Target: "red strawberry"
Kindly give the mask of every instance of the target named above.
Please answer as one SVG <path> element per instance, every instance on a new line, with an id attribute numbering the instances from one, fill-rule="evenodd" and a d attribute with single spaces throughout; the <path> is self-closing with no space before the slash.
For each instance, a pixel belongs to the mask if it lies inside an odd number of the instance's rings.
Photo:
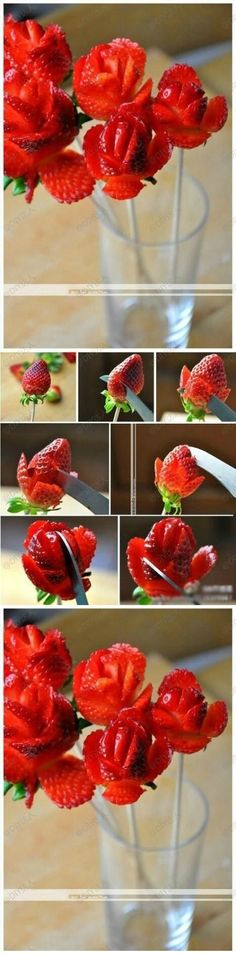
<path id="1" fill-rule="evenodd" d="M 46 165 L 41 167 L 40 174 L 40 180 L 49 193 L 61 203 L 65 202 L 69 204 L 80 200 L 91 194 L 93 190 L 94 181 L 86 165 L 85 159 L 80 155 L 72 150 L 67 150 L 54 158 Z"/>
<path id="2" fill-rule="evenodd" d="M 139 354 L 132 354 L 113 369 L 109 376 L 107 384 L 107 390 L 114 400 L 123 402 L 126 398 L 126 387 L 130 388 L 135 394 L 139 394 L 144 385 L 144 376 L 142 358 Z"/>
<path id="3" fill-rule="evenodd" d="M 28 475 L 32 476 L 37 472 L 37 478 L 47 480 L 53 479 L 56 477 L 57 469 L 59 468 L 69 473 L 71 469 L 71 452 L 70 445 L 67 439 L 63 438 L 57 438 L 44 448 L 33 456 L 28 466 Z"/>
<path id="4" fill-rule="evenodd" d="M 62 392 L 60 387 L 55 385 L 52 385 L 52 386 L 48 391 L 46 395 L 46 400 L 50 403 L 57 403 L 61 401 L 62 399 Z"/>
<path id="5" fill-rule="evenodd" d="M 84 762 L 72 755 L 66 755 L 41 771 L 39 778 L 42 787 L 48 796 L 54 802 L 61 808 L 65 807 L 69 809 L 76 807 L 91 799 L 94 791 L 94 785 L 87 773 Z"/>
<path id="6" fill-rule="evenodd" d="M 224 364 L 222 358 L 216 354 L 211 354 L 205 356 L 199 363 L 194 366 L 191 372 L 185 365 L 181 371 L 178 391 L 179 391 L 184 408 L 189 415 L 189 420 L 195 417 L 205 420 L 204 419 L 208 404 L 212 397 L 217 396 L 221 401 L 226 401 L 230 393 L 230 390 L 227 385 L 227 379 Z"/>
<path id="7" fill-rule="evenodd" d="M 25 372 L 22 379 L 22 387 L 26 394 L 31 395 L 44 395 L 48 390 L 51 383 L 51 379 L 46 362 L 40 359 L 34 362 Z"/>
<path id="8" fill-rule="evenodd" d="M 68 361 L 70 363 L 75 363 L 76 361 L 76 352 L 65 352 L 63 353 L 65 357 Z"/>
<path id="9" fill-rule="evenodd" d="M 30 366 L 29 365 L 29 363 L 25 362 L 27 363 L 21 363 L 10 365 L 9 368 L 10 372 L 15 376 L 18 381 L 22 382 L 22 379 L 26 370 L 26 365 Z"/>

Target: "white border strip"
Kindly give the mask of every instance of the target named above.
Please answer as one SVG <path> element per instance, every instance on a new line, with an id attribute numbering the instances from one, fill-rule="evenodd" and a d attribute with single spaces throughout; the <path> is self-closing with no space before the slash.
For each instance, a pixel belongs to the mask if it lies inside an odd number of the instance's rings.
<path id="1" fill-rule="evenodd" d="M 232 296 L 233 289 L 231 284 L 196 284 L 174 285 L 166 283 L 149 285 L 145 284 L 106 284 L 98 283 L 78 284 L 74 283 L 66 284 L 34 284 L 23 282 L 4 284 L 4 297 L 27 297 L 66 296 L 70 297 L 79 295 L 84 296 L 107 296 L 116 294 L 121 297 L 125 296 L 129 293 L 154 297 L 172 294 L 184 296 L 189 294 L 190 292 L 196 296 Z"/>
<path id="2" fill-rule="evenodd" d="M 232 899 L 232 893 L 231 889 L 180 889 L 176 890 L 166 889 L 100 889 L 96 888 L 70 889 L 36 889 L 19 887 L 4 890 L 4 902 L 13 902 L 17 901 L 26 902 L 45 901 L 49 902 L 62 901 L 78 901 L 111 899 L 122 900 L 136 899 L 146 901 L 152 899 L 159 900 L 168 899 L 172 899 L 180 900 L 182 897 L 190 899 L 206 899 L 211 898 Z"/>

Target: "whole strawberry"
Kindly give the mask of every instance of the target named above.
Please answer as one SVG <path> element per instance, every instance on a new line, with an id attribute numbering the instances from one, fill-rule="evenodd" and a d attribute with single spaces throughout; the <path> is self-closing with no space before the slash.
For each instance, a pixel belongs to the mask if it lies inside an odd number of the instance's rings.
<path id="1" fill-rule="evenodd" d="M 132 354 L 113 369 L 108 378 L 107 386 L 107 390 L 102 392 L 106 396 L 105 407 L 106 414 L 114 409 L 114 407 L 118 407 L 125 412 L 133 410 L 131 405 L 128 401 L 126 395 L 127 387 L 136 394 L 140 393 L 144 385 L 144 376 L 142 359 L 139 354 Z"/>
<path id="2" fill-rule="evenodd" d="M 187 366 L 183 366 L 180 376 L 179 388 L 178 389 L 183 406 L 188 415 L 187 420 L 192 421 L 195 417 L 199 420 L 204 420 L 208 404 L 214 395 L 224 402 L 225 402 L 230 393 L 228 386 L 224 364 L 222 358 L 216 354 L 207 355 L 190 371 Z"/>
<path id="3" fill-rule="evenodd" d="M 181 513 L 181 498 L 187 497 L 196 491 L 204 481 L 205 477 L 201 476 L 197 464 L 196 459 L 192 454 L 188 446 L 184 445 L 179 445 L 169 452 L 163 461 L 157 457 L 154 463 L 155 485 L 163 499 L 164 507 L 163 513 L 170 513 L 174 512 L 175 515 Z"/>
<path id="4" fill-rule="evenodd" d="M 42 401 L 51 384 L 51 377 L 46 362 L 40 358 L 32 364 L 25 372 L 22 379 L 22 387 L 24 392 L 21 399 L 21 404 L 27 404 L 31 401 L 37 404 L 38 399 Z"/>
<path id="5" fill-rule="evenodd" d="M 144 376 L 142 359 L 139 354 L 133 354 L 127 357 L 124 361 L 115 367 L 110 374 L 108 380 L 107 389 L 109 393 L 115 401 L 124 401 L 126 398 L 126 389 L 127 387 L 136 394 L 140 393 L 144 385 Z"/>

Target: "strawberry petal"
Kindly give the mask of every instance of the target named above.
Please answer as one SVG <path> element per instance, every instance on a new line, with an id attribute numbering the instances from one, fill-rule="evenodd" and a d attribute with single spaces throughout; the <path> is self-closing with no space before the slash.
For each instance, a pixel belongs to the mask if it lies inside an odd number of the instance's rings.
<path id="1" fill-rule="evenodd" d="M 40 783 L 45 792 L 48 796 L 58 807 L 71 809 L 79 806 L 92 799 L 94 791 L 94 787 L 90 779 L 87 774 L 84 762 L 72 755 L 66 755 L 59 759 L 46 769 L 40 773 L 39 778 Z"/>
<path id="2" fill-rule="evenodd" d="M 39 170 L 41 182 L 49 193 L 60 202 L 70 204 L 91 195 L 94 185 L 94 181 L 87 167 L 84 157 L 80 155 L 72 150 L 67 150 L 49 162 Z"/>
<path id="3" fill-rule="evenodd" d="M 205 575 L 212 570 L 216 563 L 218 559 L 218 554 L 215 548 L 211 545 L 209 546 L 205 546 L 199 549 L 194 555 L 191 562 L 191 567 L 190 580 L 199 580 Z"/>
<path id="4" fill-rule="evenodd" d="M 144 792 L 145 790 L 138 782 L 134 781 L 120 780 L 122 781 L 113 781 L 108 784 L 105 789 L 103 793 L 103 797 L 108 801 L 114 804 L 122 805 L 129 804 L 136 802 Z"/>
<path id="5" fill-rule="evenodd" d="M 123 200 L 136 197 L 144 187 L 144 185 L 141 181 L 138 175 L 126 174 L 125 173 L 120 175 L 109 176 L 104 187 L 103 191 L 113 199 Z"/>
<path id="6" fill-rule="evenodd" d="M 203 725 L 203 730 L 206 735 L 210 737 L 216 737 L 222 733 L 227 725 L 228 717 L 227 709 L 226 704 L 222 701 L 216 701 L 209 706 Z"/>

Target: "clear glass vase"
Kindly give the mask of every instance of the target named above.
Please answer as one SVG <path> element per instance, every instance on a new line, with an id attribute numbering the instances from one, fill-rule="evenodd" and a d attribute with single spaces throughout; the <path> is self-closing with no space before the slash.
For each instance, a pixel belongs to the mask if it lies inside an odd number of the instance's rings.
<path id="1" fill-rule="evenodd" d="M 183 174 L 181 190 L 180 211 L 177 230 L 174 209 L 175 183 L 175 170 L 169 166 L 162 171 L 156 186 L 148 184 L 135 200 L 121 202 L 109 199 L 98 187 L 94 199 L 98 214 L 99 223 L 102 282 L 110 287 L 104 299 L 107 322 L 108 343 L 111 348 L 167 347 L 177 349 L 187 347 L 194 305 L 194 290 L 190 287 L 196 284 L 204 229 L 208 214 L 208 199 L 205 190 L 197 180 L 188 175 Z"/>
<path id="2" fill-rule="evenodd" d="M 107 892 L 105 896 L 108 950 L 187 950 L 189 941 L 195 905 L 191 893 L 197 882 L 204 834 L 208 818 L 208 804 L 203 792 L 188 780 L 183 781 L 181 817 L 178 848 L 173 843 L 173 810 L 175 791 L 175 773 L 167 772 L 158 781 L 157 791 L 147 790 L 134 806 L 114 806 L 105 802 L 101 795 L 96 794 L 94 801 L 99 826 L 102 886 Z M 189 896 L 185 894 L 186 889 L 191 891 Z"/>

